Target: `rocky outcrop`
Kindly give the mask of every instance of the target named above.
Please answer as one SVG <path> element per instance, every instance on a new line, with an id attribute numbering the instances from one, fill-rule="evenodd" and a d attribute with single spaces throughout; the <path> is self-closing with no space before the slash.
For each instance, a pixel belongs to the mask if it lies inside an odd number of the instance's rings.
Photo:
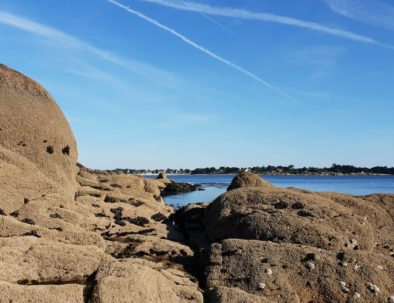
<path id="1" fill-rule="evenodd" d="M 60 303 L 85 303 L 84 296 L 84 286 L 77 284 L 51 285 L 31 285 L 27 286 L 4 282 L 0 282 L 0 291 L 1 293 L 0 302 L 4 303 L 15 302 L 30 302 L 51 303 L 55 302 Z"/>
<path id="2" fill-rule="evenodd" d="M 182 234 L 174 228 L 168 219 L 173 213 L 173 209 L 165 205 L 160 192 L 167 184 L 161 180 L 145 179 L 139 176 L 115 174 L 88 169 L 77 165 L 77 148 L 73 134 L 64 116 L 48 92 L 31 79 L 1 64 L 0 71 L 0 289 L 0 302 L 180 302 L 197 303 L 202 302 L 202 293 L 195 279 L 183 269 L 189 265 L 194 253 L 190 248 L 182 243 Z"/>
<path id="3" fill-rule="evenodd" d="M 390 257 L 363 251 L 348 250 L 340 252 L 318 249 L 311 246 L 296 245 L 285 243 L 279 244 L 267 241 L 229 239 L 211 246 L 209 258 L 210 264 L 207 269 L 206 281 L 209 293 L 207 302 L 334 302 L 387 302 L 387 298 L 393 291 L 393 280 L 394 262 Z"/>
<path id="4" fill-rule="evenodd" d="M 59 195 L 64 198 L 70 199 L 74 196 L 77 186 L 75 179 L 77 154 L 76 142 L 69 125 L 63 114 L 51 96 L 38 83 L 3 65 L 0 65 L 0 171 L 0 208 L 7 213 L 11 213 L 22 207 L 24 203 L 38 199 L 45 195 Z"/>
<path id="5" fill-rule="evenodd" d="M 171 182 L 172 183 L 168 183 L 161 193 L 164 196 L 173 195 L 195 191 L 199 188 L 197 187 L 199 186 L 187 183 L 183 183 Z"/>
<path id="6" fill-rule="evenodd" d="M 394 292 L 394 246 L 393 195 L 375 195 L 363 197 L 330 193 L 317 193 L 295 189 L 279 189 L 271 185 L 242 186 L 223 194 L 211 203 L 191 205 L 179 210 L 174 217 L 180 229 L 185 230 L 185 237 L 193 249 L 199 253 L 201 271 L 196 271 L 206 289 L 207 302 L 233 303 L 240 302 L 386 302 Z"/>
<path id="7" fill-rule="evenodd" d="M 252 173 L 246 172 L 241 172 L 240 174 L 234 177 L 231 183 L 228 188 L 228 191 L 235 189 L 247 187 L 255 187 L 268 188 L 272 188 L 273 186 L 268 182 L 264 180 L 258 176 Z"/>
<path id="8" fill-rule="evenodd" d="M 185 273 L 179 270 L 166 268 L 161 264 L 151 262 L 140 259 L 131 259 L 121 262 L 109 260 L 108 262 L 104 262 L 99 269 L 96 277 L 97 281 L 97 285 L 94 289 L 92 303 L 101 303 L 124 302 L 126 297 L 127 302 L 143 303 L 148 302 L 178 302 L 182 303 L 199 302 L 203 300 L 201 292 L 196 289 L 195 285 Z"/>
<path id="9" fill-rule="evenodd" d="M 172 180 L 168 178 L 167 174 L 164 172 L 160 172 L 156 179 L 155 178 L 156 184 L 160 188 L 161 192 L 162 197 L 163 196 L 174 195 L 178 194 L 191 192 L 197 190 L 199 187 L 196 185 L 191 184 L 187 183 L 179 183 Z"/>
<path id="10" fill-rule="evenodd" d="M 190 205 L 175 212 L 163 202 L 162 195 L 168 192 L 174 193 L 188 191 L 190 187 L 175 183 L 163 175 L 156 179 L 89 169 L 77 164 L 77 147 L 71 129 L 52 97 L 37 83 L 23 75 L 4 66 L 0 67 L 0 302 L 82 302 L 86 303 L 147 302 L 195 303 L 338 302 L 394 302 L 394 195 L 373 195 L 361 197 L 331 193 L 316 193 L 303 190 L 277 188 L 257 176 L 247 173 L 235 177 L 227 192 L 210 203 Z"/>

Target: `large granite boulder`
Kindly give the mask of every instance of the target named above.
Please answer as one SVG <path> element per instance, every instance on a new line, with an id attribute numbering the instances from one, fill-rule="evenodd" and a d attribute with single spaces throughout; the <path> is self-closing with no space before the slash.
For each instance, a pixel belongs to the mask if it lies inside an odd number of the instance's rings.
<path id="1" fill-rule="evenodd" d="M 394 292 L 394 222 L 392 217 L 394 208 L 394 195 L 374 195 L 363 197 L 331 193 L 316 193 L 299 189 L 282 189 L 271 186 L 255 186 L 254 185 L 231 189 L 210 203 L 190 205 L 181 209 L 173 216 L 178 228 L 184 230 L 186 241 L 198 252 L 197 256 L 200 264 L 195 273 L 199 277 L 206 288 L 207 302 L 211 303 L 322 302 L 388 302 Z"/>
<path id="2" fill-rule="evenodd" d="M 394 233 L 381 233 L 382 229 L 389 229 L 392 225 L 392 218 L 385 210 L 361 199 L 356 200 L 356 204 L 342 203 L 316 193 L 301 192 L 289 189 L 272 188 L 272 189 L 252 187 L 232 190 L 222 195 L 208 206 L 204 219 L 206 232 L 211 242 L 219 241 L 228 238 L 250 239 L 308 245 L 326 249 L 355 249 L 374 250 L 376 242 L 383 243 L 389 240 L 388 236 Z M 346 197 L 351 200 L 355 198 Z"/>
<path id="3" fill-rule="evenodd" d="M 49 93 L 36 82 L 20 73 L 0 64 L 0 197 L 0 207 L 5 213 L 10 213 L 20 208 L 26 201 L 40 198 L 44 195 L 57 194 L 72 199 L 77 189 L 77 184 L 75 180 L 77 153 L 77 148 L 75 139 L 68 123 L 60 109 Z"/>
<path id="4" fill-rule="evenodd" d="M 195 280 L 187 274 L 184 269 L 193 257 L 193 251 L 182 243 L 182 233 L 176 230 L 168 219 L 173 213 L 173 209 L 162 202 L 161 191 L 166 185 L 160 180 L 147 179 L 135 175 L 113 174 L 103 171 L 91 170 L 77 164 L 77 148 L 73 134 L 63 114 L 50 95 L 36 82 L 1 64 L 0 69 L 0 292 L 0 303 L 64 302 L 202 302 L 202 294 Z"/>

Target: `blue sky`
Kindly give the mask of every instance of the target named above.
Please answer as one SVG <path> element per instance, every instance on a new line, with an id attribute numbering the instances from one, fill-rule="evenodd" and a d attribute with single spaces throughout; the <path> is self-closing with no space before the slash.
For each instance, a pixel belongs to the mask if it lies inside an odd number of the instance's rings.
<path id="1" fill-rule="evenodd" d="M 86 0 L 82 1 L 2 0 L 0 4 L 0 50 L 1 62 L 27 74 L 38 81 L 52 93 L 67 117 L 77 138 L 81 163 L 94 168 L 178 168 L 182 167 L 275 165 L 322 166 L 334 163 L 371 166 L 378 165 L 394 166 L 394 5 L 382 0 L 317 0 L 277 1 L 271 0 L 217 1 L 200 0 L 193 2 L 174 0 Z"/>

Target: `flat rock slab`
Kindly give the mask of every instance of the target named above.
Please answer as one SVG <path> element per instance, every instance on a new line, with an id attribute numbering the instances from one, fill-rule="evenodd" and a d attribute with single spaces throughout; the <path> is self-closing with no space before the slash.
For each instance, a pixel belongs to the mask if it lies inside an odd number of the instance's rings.
<path id="1" fill-rule="evenodd" d="M 100 263 L 103 255 L 103 251 L 94 246 L 69 245 L 43 239 L 32 237 L 13 237 L 11 238 L 0 238 L 0 281 L 4 281 L 21 284 L 26 284 L 47 283 L 51 284 L 64 283 L 84 283 L 90 275 L 94 274 Z"/>
<path id="2" fill-rule="evenodd" d="M 114 260 L 110 260 L 103 263 L 100 267 L 96 277 L 97 283 L 93 294 L 92 303 L 126 303 L 130 302 L 137 303 L 155 302 L 188 303 L 203 303 L 203 294 L 199 291 L 197 283 L 192 281 L 185 273 L 176 270 L 164 269 L 162 265 L 147 261 L 136 259 L 128 259 L 127 261 L 121 262 Z"/>
<path id="3" fill-rule="evenodd" d="M 76 284 L 56 285 L 37 285 L 25 286 L 4 282 L 0 282 L 0 303 L 8 303 L 12 302 L 19 303 L 31 303 L 35 302 L 44 303 L 84 303 L 84 286 Z"/>

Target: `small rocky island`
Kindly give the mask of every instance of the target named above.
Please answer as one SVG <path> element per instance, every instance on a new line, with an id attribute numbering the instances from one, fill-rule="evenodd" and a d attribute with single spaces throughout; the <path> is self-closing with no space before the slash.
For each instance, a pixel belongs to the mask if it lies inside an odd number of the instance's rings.
<path id="1" fill-rule="evenodd" d="M 77 164 L 77 144 L 70 127 L 61 111 L 49 93 L 33 80 L 1 64 L 0 74 L 0 302 L 83 303 L 147 302 L 164 303 L 278 303 L 363 302 L 394 303 L 394 195 L 380 194 L 359 197 L 333 193 L 320 193 L 297 189 L 280 189 L 250 173 L 242 173 L 235 177 L 227 192 L 211 202 L 190 205 L 176 211 L 163 202 L 162 195 L 180 187 L 163 175 L 156 179 L 147 179 L 137 175 L 129 175 L 92 170 Z"/>

